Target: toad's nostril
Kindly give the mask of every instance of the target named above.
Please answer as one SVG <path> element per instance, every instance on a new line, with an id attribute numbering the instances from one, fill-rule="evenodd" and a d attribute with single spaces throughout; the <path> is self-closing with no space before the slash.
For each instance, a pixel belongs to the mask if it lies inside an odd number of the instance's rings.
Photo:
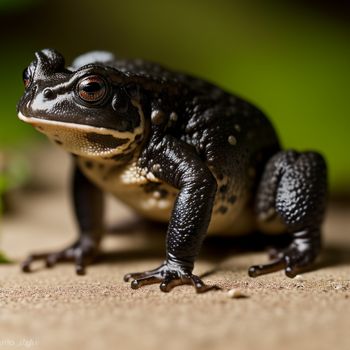
<path id="1" fill-rule="evenodd" d="M 49 88 L 46 88 L 45 90 L 44 88 L 43 95 L 46 99 L 51 99 L 55 97 L 55 94 L 53 90 Z"/>

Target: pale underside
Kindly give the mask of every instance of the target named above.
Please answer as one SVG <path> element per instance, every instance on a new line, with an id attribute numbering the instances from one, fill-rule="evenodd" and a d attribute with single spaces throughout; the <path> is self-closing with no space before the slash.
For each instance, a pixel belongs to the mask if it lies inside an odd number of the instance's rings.
<path id="1" fill-rule="evenodd" d="M 137 166 L 135 162 L 126 167 L 121 167 L 116 165 L 112 165 L 109 161 L 101 162 L 92 162 L 83 157 L 79 157 L 77 161 L 80 168 L 87 177 L 99 187 L 115 196 L 119 200 L 123 202 L 142 216 L 149 219 L 162 222 L 169 222 L 176 198 L 178 190 L 171 186 L 159 180 L 150 172 Z M 267 223 L 261 223 L 256 220 L 253 210 L 246 205 L 246 199 L 242 193 L 242 197 L 234 203 L 227 207 L 227 211 L 223 213 L 217 210 L 221 205 L 220 195 L 216 195 L 210 223 L 208 230 L 208 234 L 222 234 L 239 235 L 251 232 L 258 228 L 267 233 L 279 233 L 283 231 L 283 228 L 277 220 Z M 150 191 L 146 191 L 144 185 L 151 183 L 149 182 L 161 185 Z M 166 192 L 166 196 L 161 195 Z"/>

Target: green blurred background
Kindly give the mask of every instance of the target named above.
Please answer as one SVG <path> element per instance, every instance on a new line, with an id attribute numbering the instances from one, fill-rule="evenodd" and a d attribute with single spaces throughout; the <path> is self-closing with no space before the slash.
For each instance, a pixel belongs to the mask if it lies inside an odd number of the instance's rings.
<path id="1" fill-rule="evenodd" d="M 21 147 L 37 140 L 40 136 L 28 126 L 20 122 L 16 116 L 15 106 L 23 90 L 21 75 L 23 70 L 32 59 L 34 51 L 46 47 L 54 47 L 64 54 L 68 62 L 82 52 L 99 49 L 110 50 L 123 57 L 140 57 L 158 62 L 175 69 L 182 70 L 208 79 L 254 102 L 268 114 L 277 128 L 284 146 L 299 149 L 318 149 L 325 155 L 329 163 L 332 194 L 350 194 L 350 134 L 350 100 L 349 96 L 350 72 L 350 6 L 344 1 L 284 1 L 220 0 L 213 1 L 199 0 L 153 0 L 148 1 L 78 0 L 45 1 L 35 0 L 0 0 L 1 54 L 1 69 L 0 147 L 5 150 L 21 152 Z"/>

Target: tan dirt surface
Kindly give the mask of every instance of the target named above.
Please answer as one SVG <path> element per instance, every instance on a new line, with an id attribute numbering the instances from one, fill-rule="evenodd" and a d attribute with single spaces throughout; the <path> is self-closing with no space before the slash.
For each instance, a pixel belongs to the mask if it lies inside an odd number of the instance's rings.
<path id="1" fill-rule="evenodd" d="M 2 225 L 3 234 L 1 248 L 16 262 L 11 265 L 0 265 L 0 350 L 25 348 L 42 349 L 192 349 L 236 349 L 286 349 L 315 350 L 328 349 L 350 349 L 350 211 L 347 207 L 331 206 L 325 222 L 325 249 L 314 270 L 291 280 L 281 272 L 254 279 L 247 277 L 247 270 L 250 265 L 266 261 L 266 252 L 236 251 L 241 241 L 226 239 L 222 245 L 216 240 L 207 240 L 195 270 L 199 274 L 205 274 L 204 279 L 208 284 L 217 284 L 222 290 L 199 295 L 189 286 L 176 287 L 170 294 L 161 293 L 158 285 L 147 286 L 135 291 L 123 279 L 124 273 L 154 268 L 160 264 L 164 256 L 164 228 L 139 221 L 125 208 L 118 204 L 109 205 L 107 219 L 111 232 L 103 242 L 104 255 L 97 264 L 89 267 L 87 276 L 77 276 L 72 265 L 63 264 L 47 270 L 38 262 L 33 273 L 25 274 L 20 271 L 19 263 L 29 252 L 51 250 L 63 247 L 75 239 L 74 224 L 66 189 L 68 180 L 68 161 L 63 154 L 50 148 L 49 155 L 33 159 L 37 187 L 14 196 L 13 206 L 15 210 L 4 218 Z M 230 298 L 227 292 L 236 287 L 248 298 Z"/>

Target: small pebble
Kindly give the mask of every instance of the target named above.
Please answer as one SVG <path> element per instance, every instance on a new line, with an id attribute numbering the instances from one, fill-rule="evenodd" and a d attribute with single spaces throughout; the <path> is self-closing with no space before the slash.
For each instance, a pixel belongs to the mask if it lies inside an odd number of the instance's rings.
<path id="1" fill-rule="evenodd" d="M 304 280 L 303 276 L 298 274 L 298 276 L 297 274 L 294 278 L 298 280 Z"/>
<path id="2" fill-rule="evenodd" d="M 246 295 L 239 289 L 232 289 L 228 291 L 227 294 L 230 298 L 245 298 L 248 296 Z"/>

